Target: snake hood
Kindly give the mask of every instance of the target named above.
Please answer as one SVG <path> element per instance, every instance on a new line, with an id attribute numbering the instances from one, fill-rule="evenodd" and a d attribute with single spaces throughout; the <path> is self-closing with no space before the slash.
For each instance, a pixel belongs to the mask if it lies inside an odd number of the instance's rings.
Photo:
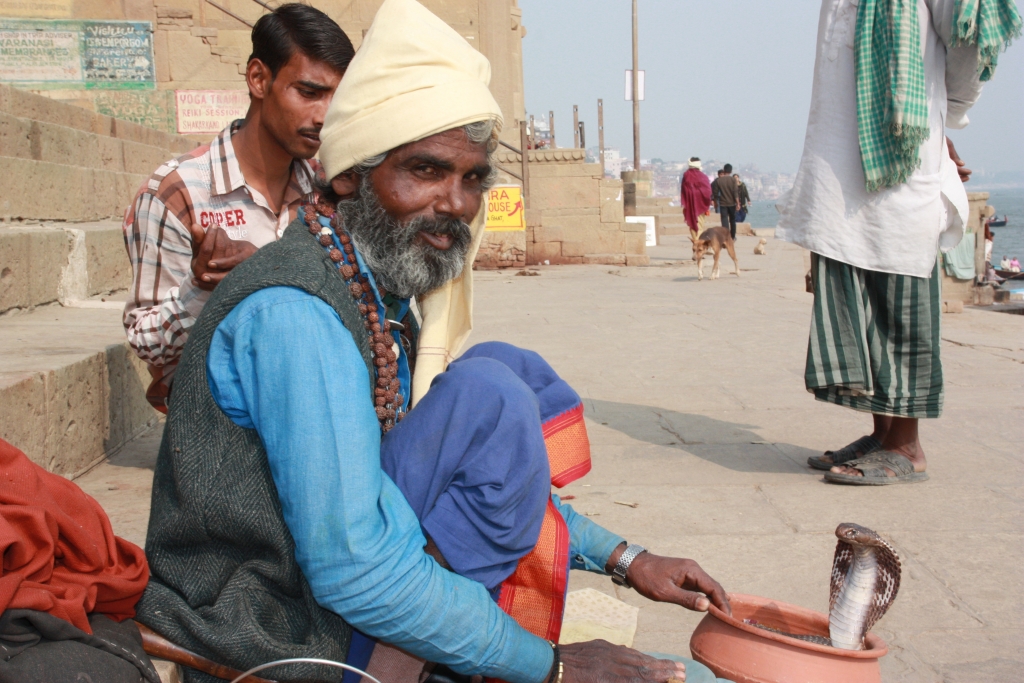
<path id="1" fill-rule="evenodd" d="M 894 548 L 871 529 L 850 523 L 842 523 L 835 530 L 838 542 L 834 558 L 830 589 L 830 636 L 833 647 L 857 650 L 862 649 L 864 636 L 891 606 L 899 589 L 901 574 L 900 558 Z"/>

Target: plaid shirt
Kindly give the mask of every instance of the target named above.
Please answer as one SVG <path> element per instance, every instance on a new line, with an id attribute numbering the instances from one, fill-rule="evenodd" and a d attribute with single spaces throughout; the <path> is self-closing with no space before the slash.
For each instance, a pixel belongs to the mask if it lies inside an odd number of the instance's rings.
<path id="1" fill-rule="evenodd" d="M 169 392 L 170 382 L 191 328 L 210 294 L 192 284 L 191 260 L 193 256 L 192 232 L 220 226 L 232 239 L 248 241 L 258 248 L 279 238 L 296 214 L 304 197 L 311 192 L 316 162 L 295 159 L 280 215 L 276 215 L 264 197 L 244 181 L 230 138 L 242 125 L 241 119 L 230 124 L 209 144 L 160 166 L 141 188 L 131 207 L 126 212 L 123 229 L 127 251 L 133 268 L 133 281 L 123 318 L 129 344 L 148 365 L 155 381 L 148 395 L 154 405 L 161 406 Z"/>

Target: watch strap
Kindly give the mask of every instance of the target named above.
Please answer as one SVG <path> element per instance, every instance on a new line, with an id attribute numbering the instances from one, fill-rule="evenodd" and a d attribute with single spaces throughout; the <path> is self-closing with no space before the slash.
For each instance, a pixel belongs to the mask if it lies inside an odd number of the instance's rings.
<path id="1" fill-rule="evenodd" d="M 612 572 L 612 579 L 616 584 L 631 587 L 627 579 L 627 572 L 629 567 L 638 555 L 646 551 L 646 548 L 637 544 L 629 544 L 620 556 L 617 563 Z"/>

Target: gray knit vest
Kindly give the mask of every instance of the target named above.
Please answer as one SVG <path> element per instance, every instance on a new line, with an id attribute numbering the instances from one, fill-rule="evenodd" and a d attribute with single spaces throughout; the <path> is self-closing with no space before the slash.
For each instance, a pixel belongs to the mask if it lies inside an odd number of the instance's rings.
<path id="1" fill-rule="evenodd" d="M 217 407 L 207 383 L 206 360 L 213 335 L 220 322 L 248 295 L 270 286 L 296 287 L 322 299 L 336 311 L 353 336 L 370 373 L 368 400 L 372 400 L 374 370 L 362 318 L 343 278 L 300 219 L 288 226 L 281 240 L 264 247 L 238 267 L 216 288 L 192 329 L 174 380 L 170 408 L 155 470 L 146 551 L 152 577 L 137 609 L 137 619 L 173 642 L 221 664 L 242 670 L 273 660 L 295 657 L 313 657 L 345 661 L 352 629 L 340 616 L 319 606 L 296 561 L 294 541 L 286 525 L 265 450 L 256 431 L 237 426 Z M 291 665 L 266 671 L 266 677 L 281 681 L 311 680 L 334 681 L 341 679 L 341 670 L 313 665 Z M 211 683 L 217 679 L 187 669 L 186 682 Z"/>

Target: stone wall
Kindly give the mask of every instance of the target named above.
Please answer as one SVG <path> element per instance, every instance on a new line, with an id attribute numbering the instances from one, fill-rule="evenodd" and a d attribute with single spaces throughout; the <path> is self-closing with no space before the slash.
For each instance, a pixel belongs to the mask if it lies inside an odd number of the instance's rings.
<path id="1" fill-rule="evenodd" d="M 992 207 L 987 206 L 989 192 L 968 192 L 970 212 L 966 228 L 966 233 L 963 239 L 974 241 L 975 245 L 975 269 L 977 275 L 984 275 L 985 253 L 983 221 L 987 217 L 992 215 L 993 211 Z M 940 275 L 942 279 L 942 300 L 947 301 L 957 301 L 965 303 L 974 303 L 975 295 L 975 280 L 955 278 L 947 274 L 940 257 Z"/>
<path id="2" fill-rule="evenodd" d="M 521 231 L 485 231 L 474 265 L 474 269 L 523 268 L 526 264 L 527 247 L 526 242 L 526 230 Z"/>
<path id="3" fill-rule="evenodd" d="M 5 182 L 0 194 L 0 217 L 8 222 L 12 219 L 86 221 L 121 216 L 145 178 L 162 163 L 195 148 L 195 142 L 182 137 L 161 132 L 133 123 L 92 112 L 0 84 L 0 171 Z"/>
<path id="4" fill-rule="evenodd" d="M 99 0 L 61 0 L 68 5 L 68 13 L 60 19 L 118 20 L 145 21 L 152 25 L 156 81 L 140 89 L 58 89 L 51 87 L 34 90 L 41 94 L 111 116 L 140 123 L 167 132 L 178 133 L 174 90 L 245 90 L 244 69 L 251 50 L 250 27 L 203 0 L 125 0 L 116 3 Z M 505 139 L 518 145 L 519 123 L 524 117 L 524 99 L 521 39 L 526 34 L 517 0 L 420 0 L 429 9 L 438 15 L 489 58 L 492 66 L 491 89 L 505 115 Z M 309 2 L 336 20 L 357 48 L 383 0 L 313 0 Z M 254 0 L 219 0 L 218 4 L 252 24 L 267 11 Z M 6 7 L 12 0 L 0 0 L 0 17 L 54 19 L 52 11 L 16 12 Z M 196 133 L 194 138 L 205 140 L 212 135 Z"/>
<path id="5" fill-rule="evenodd" d="M 526 264 L 572 264 L 591 263 L 622 265 L 647 265 L 650 261 L 646 254 L 644 225 L 625 223 L 623 184 L 621 180 L 606 179 L 602 176 L 600 164 L 586 164 L 584 150 L 567 148 L 529 151 L 530 189 L 524 238 Z M 499 166 L 519 172 L 521 156 L 504 150 L 496 156 Z"/>

